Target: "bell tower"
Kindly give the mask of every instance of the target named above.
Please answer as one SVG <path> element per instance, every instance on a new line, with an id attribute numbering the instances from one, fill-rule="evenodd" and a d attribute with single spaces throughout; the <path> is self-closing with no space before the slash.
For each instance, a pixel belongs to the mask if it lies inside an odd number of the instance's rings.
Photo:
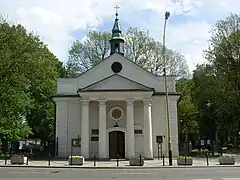
<path id="1" fill-rule="evenodd" d="M 111 47 L 110 55 L 111 55 L 116 52 L 122 55 L 124 55 L 124 39 L 122 37 L 122 32 L 120 28 L 118 16 L 118 11 L 117 13 L 118 8 L 121 8 L 118 6 L 114 7 L 116 8 L 116 16 L 114 25 L 112 29 L 112 36 L 110 40 L 109 40 Z"/>

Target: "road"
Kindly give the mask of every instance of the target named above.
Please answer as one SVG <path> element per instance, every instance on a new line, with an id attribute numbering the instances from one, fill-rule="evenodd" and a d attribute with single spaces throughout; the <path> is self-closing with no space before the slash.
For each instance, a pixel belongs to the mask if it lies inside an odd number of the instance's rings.
<path id="1" fill-rule="evenodd" d="M 64 179 L 73 180 L 146 180 L 144 179 L 153 180 L 240 180 L 240 167 L 233 167 L 199 168 L 169 168 L 147 169 L 70 169 L 60 169 L 26 168 L 22 168 L 4 167 L 0 169 L 0 180 L 32 180 L 30 179 L 39 180 L 66 180 Z"/>

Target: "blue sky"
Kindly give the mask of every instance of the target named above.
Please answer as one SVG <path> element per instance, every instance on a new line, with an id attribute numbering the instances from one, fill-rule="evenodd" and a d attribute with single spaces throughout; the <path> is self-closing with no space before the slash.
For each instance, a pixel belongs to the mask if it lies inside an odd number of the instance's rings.
<path id="1" fill-rule="evenodd" d="M 195 68 L 196 64 L 201 63 L 205 61 L 202 55 L 202 51 L 208 47 L 209 32 L 217 20 L 225 19 L 229 13 L 239 13 L 240 0 L 126 0 L 60 0 L 62 1 L 54 0 L 0 0 L 0 12 L 10 20 L 15 23 L 22 23 L 27 29 L 35 32 L 41 36 L 43 41 L 48 44 L 49 49 L 62 61 L 66 63 L 68 56 L 68 51 L 72 43 L 77 39 L 84 39 L 87 33 L 91 29 L 97 29 L 101 31 L 111 30 L 113 24 L 115 9 L 113 8 L 117 3 L 120 7 L 119 12 L 120 23 L 123 31 L 129 27 L 137 27 L 144 30 L 148 30 L 151 36 L 161 41 L 162 35 L 164 16 L 165 11 L 170 11 L 171 13 L 167 28 L 167 46 L 172 49 L 178 51 L 184 55 L 191 70 Z"/>

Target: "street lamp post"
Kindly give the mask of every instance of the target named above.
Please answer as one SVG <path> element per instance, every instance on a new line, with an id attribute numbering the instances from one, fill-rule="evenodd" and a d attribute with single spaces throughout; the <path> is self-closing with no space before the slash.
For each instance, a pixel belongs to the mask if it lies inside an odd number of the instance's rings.
<path id="1" fill-rule="evenodd" d="M 170 12 L 165 12 L 164 30 L 163 33 L 163 52 L 164 68 L 164 73 L 165 85 L 166 101 L 166 111 L 167 115 L 168 131 L 168 149 L 169 153 L 168 151 L 169 159 L 169 166 L 172 166 L 172 145 L 171 141 L 170 124 L 169 108 L 168 91 L 167 75 L 166 72 L 166 52 L 165 41 L 166 37 L 165 39 L 166 31 L 166 23 L 170 15 Z"/>
<path id="2" fill-rule="evenodd" d="M 208 109 L 208 113 L 210 116 L 210 124 L 211 130 L 213 128 L 213 124 L 210 112 L 210 108 L 211 104 L 209 101 L 207 104 Z M 211 145 L 212 154 L 214 157 L 214 135 L 215 134 L 211 133 L 211 142 L 212 140 Z"/>

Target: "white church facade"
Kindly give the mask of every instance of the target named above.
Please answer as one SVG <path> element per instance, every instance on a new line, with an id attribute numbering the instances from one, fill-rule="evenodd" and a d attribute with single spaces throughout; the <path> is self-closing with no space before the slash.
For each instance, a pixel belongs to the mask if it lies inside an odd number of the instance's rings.
<path id="1" fill-rule="evenodd" d="M 130 60 L 124 57 L 123 45 L 124 41 L 121 37 L 121 31 L 118 24 L 118 19 L 116 18 L 112 33 L 112 39 L 110 40 L 111 50 L 110 56 L 94 67 L 79 76 L 75 78 L 62 78 L 58 80 L 58 93 L 54 98 L 56 102 L 56 137 L 58 140 L 57 150 L 60 157 L 67 157 L 72 154 L 75 155 L 80 155 L 86 158 L 92 158 L 94 154 L 100 159 L 113 159 L 117 157 L 124 158 L 138 157 L 140 154 L 146 159 L 152 159 L 158 156 L 158 145 L 155 138 L 160 135 L 163 139 L 162 148 L 162 152 L 166 157 L 168 154 L 168 133 L 166 113 L 166 107 L 164 77 L 155 75 L 145 70 Z M 175 91 L 175 76 L 168 76 L 169 105 L 170 117 L 170 130 L 173 156 L 179 156 L 178 139 L 178 121 L 177 110 L 180 94 Z"/>

